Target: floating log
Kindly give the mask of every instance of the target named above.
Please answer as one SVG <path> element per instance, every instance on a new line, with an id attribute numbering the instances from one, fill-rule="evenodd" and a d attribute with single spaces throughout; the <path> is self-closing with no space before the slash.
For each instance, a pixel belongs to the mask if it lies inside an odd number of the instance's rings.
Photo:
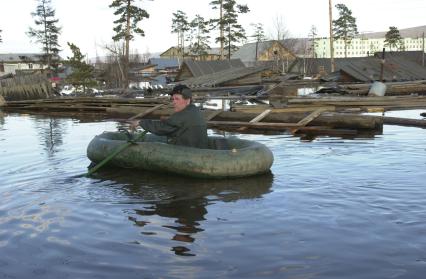
<path id="1" fill-rule="evenodd" d="M 420 119 L 411 119 L 405 118 L 391 117 L 383 116 L 383 122 L 384 124 L 395 125 L 406 126 L 415 127 L 426 128 L 426 120 Z"/>

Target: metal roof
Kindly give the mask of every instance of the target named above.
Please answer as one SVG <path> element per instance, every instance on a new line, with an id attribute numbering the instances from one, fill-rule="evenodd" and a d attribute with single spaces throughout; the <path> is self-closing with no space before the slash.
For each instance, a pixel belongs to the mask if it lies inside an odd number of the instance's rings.
<path id="1" fill-rule="evenodd" d="M 169 68 L 178 68 L 179 66 L 179 62 L 177 58 L 165 59 L 167 58 L 151 58 L 150 60 L 149 58 L 148 64 L 152 65 L 156 65 L 155 69 L 158 70 L 163 70 Z"/>

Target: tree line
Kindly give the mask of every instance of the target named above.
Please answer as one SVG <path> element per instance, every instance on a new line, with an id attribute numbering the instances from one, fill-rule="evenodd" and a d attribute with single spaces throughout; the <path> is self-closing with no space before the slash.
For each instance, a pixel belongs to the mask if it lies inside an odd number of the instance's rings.
<path id="1" fill-rule="evenodd" d="M 173 13 L 171 32 L 177 34 L 177 45 L 182 58 L 189 54 L 199 56 L 207 54 L 210 47 L 211 31 L 218 30 L 218 36 L 212 39 L 220 45 L 220 59 L 230 59 L 231 53 L 238 49 L 238 44 L 244 43 L 247 39 L 246 31 L 238 21 L 239 15 L 247 13 L 251 10 L 247 5 L 238 4 L 236 0 L 212 0 L 209 4 L 217 13 L 215 18 L 205 19 L 197 13 L 193 19 L 189 19 L 185 12 L 180 10 Z M 144 19 L 149 17 L 149 13 L 135 4 L 136 0 L 113 0 L 109 6 L 116 17 L 113 28 L 114 34 L 112 38 L 113 44 L 105 47 L 111 54 L 111 62 L 118 66 L 110 70 L 110 77 L 116 80 L 116 87 L 128 88 L 129 83 L 130 43 L 136 36 L 145 36 L 145 32 L 137 25 Z M 42 46 L 41 60 L 47 65 L 48 71 L 54 72 L 60 62 L 58 54 L 60 50 L 59 39 L 61 32 L 51 0 L 38 0 L 36 10 L 31 14 L 34 19 L 34 26 L 29 27 L 27 34 L 31 39 Z M 356 19 L 349 8 L 343 4 L 336 4 L 339 16 L 333 23 L 333 39 L 340 39 L 344 41 L 345 57 L 347 57 L 347 49 L 351 42 L 358 34 Z M 93 67 L 84 62 L 86 58 L 76 44 L 66 42 L 74 55 L 64 61 L 73 67 L 74 72 L 69 78 L 73 84 L 87 86 L 93 82 Z M 385 45 L 394 48 L 402 48 L 402 39 L 397 28 L 392 26 L 385 36 Z M 265 32 L 261 23 L 251 24 L 254 30 L 251 36 L 257 43 L 266 40 Z M 275 21 L 278 41 L 284 39 L 286 31 L 278 17 Z M 315 58 L 316 36 L 316 29 L 313 25 L 308 36 L 312 42 L 312 51 Z M 2 39 L 0 29 L 0 44 Z"/>

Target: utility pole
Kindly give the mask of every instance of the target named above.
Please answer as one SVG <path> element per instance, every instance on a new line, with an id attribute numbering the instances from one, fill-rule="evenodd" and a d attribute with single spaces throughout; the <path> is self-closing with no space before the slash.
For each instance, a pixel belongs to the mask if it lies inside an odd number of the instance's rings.
<path id="1" fill-rule="evenodd" d="M 422 36 L 422 66 L 425 66 L 425 35 L 423 31 Z"/>
<path id="2" fill-rule="evenodd" d="M 331 72 L 334 72 L 335 70 L 334 54 L 333 39 L 332 21 L 332 2 L 333 1 L 329 0 L 329 20 L 330 44 L 330 52 Z"/>
<path id="3" fill-rule="evenodd" d="M 224 60 L 224 34 L 223 30 L 224 29 L 223 18 L 223 1 L 220 1 L 220 24 L 219 22 L 220 28 L 220 60 Z"/>

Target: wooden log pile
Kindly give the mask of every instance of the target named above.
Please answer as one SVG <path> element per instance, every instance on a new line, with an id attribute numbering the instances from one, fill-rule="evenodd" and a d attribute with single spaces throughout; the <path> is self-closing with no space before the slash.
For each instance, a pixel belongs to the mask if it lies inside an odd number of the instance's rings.
<path id="1" fill-rule="evenodd" d="M 214 110 L 203 110 L 205 118 L 208 122 L 209 127 L 222 129 L 233 130 L 238 132 L 267 131 L 289 131 L 293 133 L 312 133 L 333 135 L 340 134 L 350 135 L 368 131 L 376 134 L 382 132 L 383 123 L 395 125 L 426 127 L 425 120 L 414 120 L 347 113 L 349 111 L 359 112 L 359 108 L 382 111 L 386 109 L 398 107 L 426 107 L 426 97 L 422 96 L 415 97 L 353 97 L 289 98 L 287 107 L 281 108 L 274 108 L 268 105 L 246 106 L 233 106 L 230 111 Z M 84 97 L 82 98 L 63 98 L 23 101 L 14 101 L 4 102 L 1 108 L 4 111 L 49 114 L 65 116 L 75 116 L 87 114 L 98 115 L 98 120 L 107 119 L 114 121 L 131 117 L 136 118 L 141 115 L 147 118 L 156 119 L 170 116 L 174 111 L 167 97 L 138 99 Z"/>
<path id="2" fill-rule="evenodd" d="M 386 85 L 386 91 L 385 95 L 388 96 L 407 95 L 411 95 L 415 94 L 420 95 L 426 95 L 426 81 L 420 80 L 421 81 L 399 82 L 389 82 L 385 83 Z M 347 92 L 351 95 L 355 95 L 362 96 L 367 95 L 371 86 L 371 83 L 363 84 L 346 84 L 340 85 L 341 89 Z"/>
<path id="3" fill-rule="evenodd" d="M 270 107 L 259 112 L 245 111 L 202 110 L 210 127 L 236 129 L 240 128 L 240 131 L 263 130 L 301 132 L 319 132 L 334 129 L 343 129 L 352 133 L 359 131 L 370 131 L 379 134 L 382 130 L 383 121 L 375 116 L 367 116 L 336 113 L 333 106 L 326 106 L 322 107 L 312 106 L 313 107 L 279 109 L 277 110 Z M 167 97 L 160 99 L 130 99 L 108 98 L 87 98 L 71 98 L 8 102 L 1 110 L 12 111 L 73 116 L 80 114 L 99 114 L 99 119 L 124 119 L 141 113 L 148 118 L 157 119 L 170 116 L 174 111 Z"/>

